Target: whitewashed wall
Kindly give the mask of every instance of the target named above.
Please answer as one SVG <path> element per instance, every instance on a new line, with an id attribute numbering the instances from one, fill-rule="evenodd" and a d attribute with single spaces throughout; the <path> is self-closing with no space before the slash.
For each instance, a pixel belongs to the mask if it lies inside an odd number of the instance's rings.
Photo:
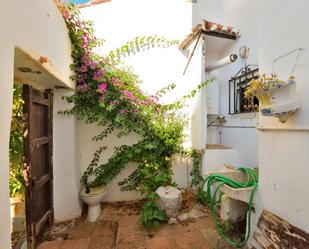
<path id="1" fill-rule="evenodd" d="M 10 233 L 10 220 L 9 189 L 9 145 L 10 125 L 12 113 L 12 99 L 13 95 L 12 91 L 13 79 L 13 67 L 12 69 L 14 54 L 14 47 L 7 38 L 1 39 L 0 48 L 0 52 L 3 57 L 8 59 L 3 62 L 1 61 L 0 73 L 1 77 L 0 100 L 1 107 L 0 112 L 0 136 L 2 140 L 0 144 L 0 157 L 1 161 L 0 174 L 0 187 L 1 191 L 0 200 L 0 214 L 2 218 L 0 221 L 0 244 L 1 248 L 11 248 Z"/>
<path id="2" fill-rule="evenodd" d="M 131 135 L 127 137 L 123 137 L 118 140 L 116 132 L 112 134 L 106 139 L 102 141 L 95 142 L 91 139 L 98 134 L 103 129 L 94 125 L 85 124 L 79 120 L 78 125 L 78 159 L 79 165 L 81 172 L 84 172 L 93 158 L 93 153 L 101 146 L 107 146 L 107 150 L 103 152 L 100 158 L 100 163 L 106 163 L 109 158 L 113 155 L 114 149 L 115 146 L 119 146 L 123 144 L 131 145 L 138 142 L 138 136 Z M 107 192 L 105 196 L 103 201 L 121 201 L 138 199 L 142 196 L 137 192 L 131 191 L 122 192 L 118 186 L 118 182 L 128 176 L 136 167 L 132 163 L 115 179 L 107 187 Z"/>
<path id="3" fill-rule="evenodd" d="M 150 1 L 138 0 L 127 1 L 125 0 L 113 0 L 113 1 L 87 8 L 81 10 L 85 19 L 89 19 L 94 21 L 97 35 L 106 40 L 105 44 L 101 53 L 106 55 L 110 49 L 114 49 L 118 47 L 136 36 L 151 35 L 163 36 L 167 38 L 182 40 L 191 32 L 192 24 L 192 3 L 185 1 L 171 0 L 167 1 L 163 0 Z M 188 58 L 189 52 L 181 53 L 176 46 L 166 49 L 157 49 L 141 52 L 133 56 L 126 59 L 126 63 L 134 68 L 134 70 L 140 77 L 142 81 L 141 88 L 148 93 L 152 93 L 164 86 L 171 83 L 177 83 L 176 90 L 164 98 L 163 102 L 170 102 L 183 95 L 193 88 L 201 82 L 201 56 L 194 57 L 185 75 L 183 74 Z M 89 164 L 92 154 L 98 146 L 91 141 L 91 137 L 100 131 L 99 129 L 79 123 L 79 156 L 81 172 L 83 172 Z M 196 98 L 190 105 L 187 112 L 195 121 L 193 126 L 188 127 L 187 132 L 190 136 L 185 146 L 197 145 L 199 142 L 201 127 L 200 115 L 201 109 Z M 108 192 L 104 200 L 107 201 L 118 201 L 140 197 L 140 196 L 132 192 L 120 192 L 117 182 L 134 169 L 134 165 L 132 165 L 108 186 Z M 112 154 L 112 149 L 114 145 L 124 143 L 131 144 L 138 141 L 137 137 L 133 135 L 123 140 L 117 141 L 114 134 L 104 142 L 109 146 L 110 150 L 106 152 L 102 155 L 102 162 L 106 161 Z M 198 45 L 196 55 L 201 55 L 201 44 Z"/>
<path id="4" fill-rule="evenodd" d="M 11 248 L 10 231 L 9 196 L 9 137 L 12 107 L 12 93 L 14 77 L 14 49 L 17 47 L 27 51 L 29 56 L 36 62 L 40 56 L 46 56 L 50 61 L 43 66 L 50 74 L 56 76 L 53 83 L 61 81 L 61 85 L 74 86 L 69 79 L 70 73 L 69 64 L 71 63 L 70 52 L 70 44 L 65 24 L 56 6 L 52 0 L 44 1 L 39 0 L 27 1 L 9 0 L 11 1 L 1 1 L 0 16 L 0 32 L 1 36 L 0 43 L 0 106 L 0 135 L 1 139 L 0 148 L 0 160 L 1 164 L 0 171 L 0 248 L 6 249 Z"/>
<path id="5" fill-rule="evenodd" d="M 305 49 L 300 56 L 298 64 L 295 69 L 295 74 L 297 81 L 297 91 L 302 102 L 302 108 L 296 113 L 284 124 L 279 123 L 275 118 L 260 117 L 260 125 L 266 128 L 276 128 L 272 130 L 261 131 L 259 135 L 260 152 L 259 153 L 260 181 L 258 193 L 256 201 L 256 211 L 255 220 L 256 222 L 262 210 L 266 209 L 272 212 L 286 220 L 295 226 L 309 232 L 309 200 L 307 183 L 309 174 L 308 165 L 309 160 L 308 156 L 309 142 L 309 118 L 308 114 L 309 102 L 307 97 L 309 93 L 308 80 L 309 55 L 308 50 L 309 38 L 309 34 L 305 31 L 309 24 L 309 17 L 307 11 L 309 7 L 309 3 L 305 0 L 289 1 L 262 1 L 261 2 L 261 14 L 259 20 L 259 35 L 258 39 L 259 53 L 259 62 L 262 73 L 270 73 L 272 69 L 272 61 L 277 57 L 289 51 L 301 47 Z M 290 72 L 296 58 L 297 54 L 293 54 L 283 59 L 280 63 L 276 65 L 278 76 L 284 80 Z M 304 130 L 296 130 L 301 127 Z"/>
<path id="6" fill-rule="evenodd" d="M 194 16 L 202 17 L 240 28 L 242 35 L 235 45 L 222 51 L 221 57 L 231 52 L 236 52 L 241 45 L 247 45 L 250 49 L 249 62 L 259 65 L 261 73 L 271 73 L 273 60 L 287 52 L 300 47 L 304 48 L 294 73 L 297 80 L 297 91 L 302 103 L 302 108 L 296 113 L 284 124 L 279 123 L 277 119 L 259 116 L 255 118 L 253 114 L 230 116 L 226 125 L 240 125 L 257 126 L 264 129 L 257 131 L 250 129 L 224 129 L 222 138 L 224 144 L 239 148 L 240 156 L 246 166 L 255 165 L 258 161 L 259 171 L 259 187 L 256 198 L 256 212 L 253 218 L 253 231 L 258 231 L 256 224 L 263 209 L 267 209 L 296 226 L 308 232 L 309 228 L 309 215 L 307 211 L 309 207 L 309 203 L 307 187 L 307 179 L 309 175 L 308 166 L 308 152 L 309 118 L 308 113 L 309 103 L 307 99 L 309 89 L 307 75 L 309 64 L 309 56 L 308 52 L 309 36 L 306 30 L 309 24 L 309 17 L 307 12 L 309 5 L 307 0 L 287 1 L 276 0 L 272 1 L 241 1 L 208 0 L 199 2 L 200 6 L 193 10 Z M 227 80 L 236 73 L 238 68 L 243 64 L 239 61 L 234 64 L 218 70 L 220 85 L 220 114 L 228 114 L 227 100 L 228 96 Z M 276 72 L 280 78 L 285 79 L 289 76 L 297 54 L 292 54 L 279 62 L 276 66 Z M 260 248 L 252 238 L 250 244 Z M 212 136 L 213 141 L 218 141 L 216 136 Z"/>
<path id="7" fill-rule="evenodd" d="M 66 101 L 61 98 L 63 97 L 72 94 L 72 90 L 60 89 L 54 89 L 53 118 L 53 162 L 54 184 L 54 203 L 55 221 L 57 222 L 71 219 L 79 217 L 81 213 L 80 200 L 79 201 L 80 179 L 81 175 L 80 174 L 77 149 L 78 136 L 77 135 L 77 123 L 74 116 L 61 115 L 57 112 L 70 108 Z"/>
<path id="8" fill-rule="evenodd" d="M 238 0 L 234 1 L 222 0 L 208 0 L 206 1 L 198 1 L 198 3 L 193 5 L 193 22 L 198 23 L 201 18 L 211 21 L 226 25 L 230 25 L 236 28 L 240 29 L 241 35 L 237 41 L 223 43 L 219 45 L 212 41 L 208 45 L 206 55 L 206 63 L 207 65 L 232 53 L 238 54 L 238 50 L 243 45 L 250 47 L 250 52 L 247 64 L 258 64 L 258 48 L 257 44 L 258 26 L 259 1 L 254 1 Z M 224 125 L 232 128 L 222 128 L 221 144 L 227 145 L 238 150 L 239 156 L 239 166 L 254 167 L 258 166 L 258 137 L 256 129 L 252 128 L 237 128 L 237 126 L 255 127 L 258 121 L 258 117 L 255 113 L 234 115 L 229 115 L 228 96 L 228 80 L 237 73 L 240 68 L 244 66 L 244 61 L 239 58 L 236 62 L 232 64 L 219 69 L 211 73 L 216 75 L 216 80 L 213 88 L 219 88 L 218 110 L 218 114 L 225 116 L 227 121 Z M 209 127 L 207 137 L 207 143 L 219 143 L 219 129 L 214 127 Z M 217 89 L 206 89 L 206 95 L 208 94 L 213 98 L 217 98 L 216 93 Z M 207 126 L 206 123 L 204 127 L 205 130 Z"/>

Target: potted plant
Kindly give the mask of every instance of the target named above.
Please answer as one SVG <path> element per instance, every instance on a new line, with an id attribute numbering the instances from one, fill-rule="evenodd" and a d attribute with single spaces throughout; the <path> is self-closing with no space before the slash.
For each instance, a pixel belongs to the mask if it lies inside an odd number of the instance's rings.
<path id="1" fill-rule="evenodd" d="M 296 85 L 295 77 L 291 75 L 287 81 L 280 80 L 277 75 L 273 74 L 269 76 L 264 74 L 257 79 L 250 80 L 250 85 L 245 92 L 245 97 L 250 98 L 256 97 L 259 101 L 260 109 L 262 116 L 271 116 L 278 117 L 281 122 L 285 122 L 288 116 L 295 111 L 300 107 L 300 102 L 297 100 L 295 87 Z"/>

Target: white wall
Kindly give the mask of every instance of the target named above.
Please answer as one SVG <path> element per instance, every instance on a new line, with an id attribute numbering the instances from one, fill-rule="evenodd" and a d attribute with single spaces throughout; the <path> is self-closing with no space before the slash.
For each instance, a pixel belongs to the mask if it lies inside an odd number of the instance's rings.
<path id="1" fill-rule="evenodd" d="M 221 51 L 221 58 L 231 53 L 235 53 L 238 54 L 239 47 L 246 44 L 250 49 L 250 53 L 247 62 L 249 64 L 258 64 L 257 28 L 258 30 L 257 22 L 259 5 L 258 1 L 250 1 L 238 0 L 233 2 L 221 0 L 218 4 L 219 19 L 222 24 L 232 25 L 234 27 L 240 29 L 241 35 L 238 40 L 229 47 Z M 222 128 L 222 143 L 237 149 L 239 154 L 239 166 L 254 167 L 258 166 L 258 139 L 256 129 L 252 128 Z M 254 127 L 258 121 L 256 113 L 233 115 L 228 115 L 228 80 L 237 73 L 244 64 L 244 63 L 240 57 L 236 62 L 231 65 L 222 68 L 218 70 L 219 92 L 219 113 L 226 116 L 227 122 L 223 125 L 228 126 Z"/>
<path id="2" fill-rule="evenodd" d="M 48 63 L 43 64 L 55 77 L 70 87 L 74 87 L 73 83 L 69 78 L 71 74 L 70 68 L 68 66 L 71 62 L 70 51 L 71 53 L 70 43 L 65 23 L 53 0 L 44 1 L 34 0 L 30 2 L 24 1 L 13 0 L 11 1 L 2 1 L 0 12 L 1 20 L 0 24 L 1 38 L 6 37 L 13 46 L 23 49 L 32 56 L 34 60 L 38 60 L 39 56 L 44 56 L 48 58 Z"/>
<path id="3" fill-rule="evenodd" d="M 7 58 L 7 61 L 1 61 L 0 74 L 1 83 L 0 92 L 0 106 L 1 104 L 0 113 L 0 135 L 1 139 L 0 148 L 0 160 L 1 164 L 0 171 L 0 187 L 1 191 L 0 198 L 0 217 L 2 217 L 0 220 L 0 248 L 11 248 L 10 233 L 10 219 L 9 196 L 9 135 L 12 112 L 12 101 L 13 93 L 12 89 L 13 85 L 13 67 L 12 67 L 14 55 L 14 48 L 10 42 L 10 41 L 2 37 L 0 45 L 0 53 L 2 58 Z"/>
<path id="4" fill-rule="evenodd" d="M 77 150 L 77 123 L 75 117 L 57 114 L 59 111 L 67 109 L 71 107 L 62 97 L 72 94 L 72 90 L 58 89 L 54 90 L 53 116 L 54 120 L 53 131 L 53 144 L 54 188 L 54 214 L 56 222 L 76 218 L 80 216 L 81 212 L 79 196 L 80 184 L 80 176 L 79 164 L 77 158 L 78 157 Z"/>
<path id="5" fill-rule="evenodd" d="M 241 36 L 234 42 L 223 41 L 219 38 L 215 38 L 219 41 L 215 42 L 213 37 L 207 44 L 206 61 L 207 65 L 232 53 L 238 54 L 238 50 L 243 45 L 250 47 L 250 53 L 247 64 L 258 64 L 258 50 L 257 41 L 259 2 L 257 1 L 238 0 L 234 1 L 222 0 L 208 0 L 206 1 L 198 1 L 198 3 L 193 5 L 193 20 L 196 22 L 202 18 L 211 21 L 226 25 L 230 25 L 241 30 Z M 227 121 L 224 125 L 230 128 L 223 128 L 221 139 L 222 144 L 238 149 L 240 166 L 255 167 L 258 165 L 258 138 L 256 129 L 252 128 L 237 128 L 237 126 L 244 127 L 255 127 L 258 121 L 258 117 L 255 113 L 235 115 L 228 115 L 228 80 L 237 73 L 240 68 L 244 66 L 244 61 L 239 58 L 236 62 L 232 64 L 219 69 L 215 71 L 216 79 L 215 84 L 218 84 L 219 90 L 219 98 L 218 102 L 219 106 L 219 115 L 224 115 Z M 219 143 L 219 129 L 211 127 L 208 129 L 207 140 L 208 143 Z M 206 95 L 212 95 L 206 97 L 210 102 L 210 98 L 217 98 L 216 93 L 216 89 L 210 89 L 208 93 L 206 88 Z M 206 130 L 207 124 L 204 125 Z M 211 87 L 215 88 L 215 85 Z M 213 105 L 217 109 L 216 105 Z"/>
<path id="6" fill-rule="evenodd" d="M 11 248 L 10 233 L 9 194 L 9 186 L 8 182 L 9 176 L 9 137 L 12 107 L 12 91 L 14 79 L 14 48 L 18 47 L 29 52 L 30 57 L 32 56 L 34 61 L 38 60 L 39 56 L 47 56 L 49 61 L 42 66 L 51 74 L 55 76 L 55 82 L 72 87 L 73 83 L 69 79 L 70 72 L 69 65 L 71 63 L 70 52 L 70 44 L 65 23 L 52 0 L 44 1 L 39 0 L 27 1 L 9 0 L 11 1 L 1 1 L 0 16 L 0 32 L 1 36 L 0 43 L 0 80 L 1 84 L 0 89 L 0 135 L 1 139 L 0 148 L 0 160 L 1 164 L 0 171 L 0 215 L 1 219 L 0 224 L 0 248 L 6 249 Z"/>
<path id="7" fill-rule="evenodd" d="M 308 124 L 309 118 L 308 113 L 309 103 L 306 99 L 309 93 L 308 80 L 309 55 L 307 45 L 309 41 L 309 36 L 306 30 L 309 24 L 309 17 L 307 12 L 309 5 L 307 0 L 287 1 L 276 0 L 272 1 L 239 1 L 210 0 L 201 2 L 201 9 L 194 10 L 195 16 L 202 16 L 209 20 L 231 25 L 240 29 L 242 35 L 235 45 L 222 50 L 222 57 L 231 52 L 236 52 L 241 45 L 247 45 L 250 49 L 249 62 L 259 65 L 261 73 L 271 73 L 273 60 L 279 56 L 294 49 L 301 47 L 305 49 L 300 56 L 295 72 L 297 83 L 297 91 L 302 103 L 302 108 L 290 117 L 285 124 L 280 124 L 276 118 L 259 116 L 255 118 L 254 114 L 227 116 L 228 122 L 224 125 L 240 125 L 253 126 L 257 125 L 263 129 L 259 131 L 252 129 L 223 129 L 223 143 L 239 149 L 243 163 L 247 166 L 259 166 L 259 186 L 256 197 L 255 208 L 256 212 L 253 216 L 253 232 L 258 230 L 256 226 L 259 217 L 263 209 L 267 209 L 301 229 L 309 232 L 309 201 L 307 184 L 309 173 L 308 169 L 309 129 Z M 234 64 L 218 70 L 220 85 L 220 114 L 227 114 L 228 79 L 235 74 L 242 64 L 240 60 Z M 282 80 L 287 79 L 295 61 L 297 54 L 292 54 L 276 64 L 276 72 Z M 256 248 L 260 248 L 252 238 L 250 242 Z M 214 141 L 219 138 L 212 136 Z"/>
<path id="8" fill-rule="evenodd" d="M 283 129 L 281 130 L 269 130 L 261 131 L 259 135 L 260 153 L 259 151 L 260 181 L 256 204 L 256 209 L 255 222 L 256 222 L 262 210 L 266 209 L 272 212 L 286 220 L 295 226 L 309 232 L 309 200 L 307 183 L 309 174 L 308 165 L 309 134 L 308 115 L 309 102 L 307 101 L 309 92 L 308 81 L 309 53 L 308 54 L 309 34 L 305 31 L 309 24 L 309 17 L 307 11 L 309 6 L 309 2 L 305 0 L 289 1 L 263 1 L 261 3 L 261 15 L 259 19 L 259 35 L 258 39 L 259 53 L 259 62 L 262 73 L 270 73 L 272 69 L 272 61 L 277 57 L 291 50 L 301 47 L 305 49 L 300 56 L 299 61 L 294 73 L 297 81 L 297 91 L 302 102 L 302 107 L 297 113 L 293 114 L 285 124 L 280 124 L 276 118 L 260 117 L 260 125 L 266 128 Z M 297 54 L 294 54 L 285 58 L 276 65 L 276 72 L 280 78 L 286 79 L 291 70 Z M 303 127 L 303 132 L 295 129 Z"/>
<path id="9" fill-rule="evenodd" d="M 101 53 L 106 55 L 110 49 L 114 49 L 118 47 L 136 36 L 151 35 L 163 36 L 167 38 L 182 40 L 191 32 L 192 22 L 192 3 L 176 0 L 157 0 L 153 1 L 135 0 L 128 1 L 124 0 L 113 0 L 113 1 L 87 8 L 81 10 L 85 19 L 89 19 L 94 21 L 97 35 L 106 40 L 105 44 Z M 132 57 L 126 58 L 126 63 L 134 68 L 134 70 L 140 77 L 142 81 L 141 88 L 148 93 L 152 93 L 164 86 L 171 83 L 176 83 L 177 86 L 175 90 L 164 98 L 163 102 L 170 102 L 185 94 L 190 90 L 195 88 L 201 81 L 201 45 L 200 43 L 185 75 L 182 75 L 188 60 L 189 50 L 182 54 L 177 47 L 173 47 L 166 49 L 154 49 L 147 51 L 141 52 Z M 79 123 L 80 145 L 79 153 L 82 172 L 86 169 L 97 146 L 91 141 L 91 137 L 100 132 L 97 128 Z M 193 145 L 199 147 L 201 119 L 201 110 L 198 98 L 191 102 L 190 107 L 186 111 L 195 121 L 192 126 L 188 127 L 187 132 L 190 136 L 185 146 Z M 130 199 L 138 197 L 136 193 L 120 192 L 117 183 L 120 179 L 115 179 L 109 188 L 104 201 L 110 201 Z M 127 143 L 131 144 L 138 141 L 137 137 L 133 135 L 123 140 L 117 141 L 114 133 L 111 137 L 107 138 L 105 143 L 109 146 L 110 150 L 104 153 L 102 157 L 103 161 L 108 159 L 112 154 L 112 149 L 115 144 Z M 135 166 L 131 166 L 119 177 L 121 178 L 128 174 Z"/>
<path id="10" fill-rule="evenodd" d="M 95 142 L 91 140 L 94 136 L 98 135 L 102 128 L 98 127 L 94 124 L 90 125 L 86 124 L 82 121 L 78 121 L 78 159 L 79 165 L 81 172 L 84 172 L 93 158 L 93 153 L 101 146 L 107 146 L 107 150 L 102 153 L 100 159 L 99 163 L 102 164 L 107 162 L 109 158 L 113 155 L 115 146 L 119 146 L 123 144 L 132 145 L 138 142 L 139 137 L 133 134 L 126 137 L 117 138 L 117 133 L 113 132 L 108 138 L 102 141 Z M 131 164 L 126 167 L 124 171 L 107 186 L 107 192 L 104 197 L 103 201 L 109 202 L 118 201 L 133 200 L 141 198 L 139 192 L 131 191 L 126 191 L 124 192 L 120 191 L 120 187 L 118 186 L 118 182 L 122 180 L 128 176 L 135 169 L 137 165 Z"/>

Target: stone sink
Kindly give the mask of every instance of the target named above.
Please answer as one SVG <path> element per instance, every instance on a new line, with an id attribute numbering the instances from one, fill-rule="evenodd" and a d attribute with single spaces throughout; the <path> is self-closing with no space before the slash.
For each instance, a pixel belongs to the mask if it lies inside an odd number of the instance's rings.
<path id="1" fill-rule="evenodd" d="M 231 198 L 237 200 L 242 201 L 246 203 L 249 203 L 250 198 L 253 187 L 234 189 L 224 184 L 224 185 L 221 186 L 220 190 L 225 194 Z M 225 170 L 221 171 L 211 172 L 205 175 L 207 177 L 208 175 L 215 174 L 220 174 L 230 178 L 236 181 L 240 181 L 242 182 L 246 180 L 246 176 L 243 172 L 236 170 Z M 218 186 L 218 182 L 213 185 Z M 255 197 L 253 200 L 253 205 L 255 201 Z"/>

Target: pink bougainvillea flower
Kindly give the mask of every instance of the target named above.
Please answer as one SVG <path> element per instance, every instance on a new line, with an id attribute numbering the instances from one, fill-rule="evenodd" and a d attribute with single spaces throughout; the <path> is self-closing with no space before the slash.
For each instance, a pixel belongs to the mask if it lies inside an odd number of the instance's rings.
<path id="1" fill-rule="evenodd" d="M 95 69 L 97 66 L 97 62 L 92 60 L 90 60 L 86 62 L 87 66 L 91 68 L 91 69 Z"/>
<path id="2" fill-rule="evenodd" d="M 69 19 L 72 17 L 71 13 L 69 13 L 71 12 L 65 9 L 62 9 L 62 13 L 64 18 L 68 20 Z"/>
<path id="3" fill-rule="evenodd" d="M 87 91 L 88 91 L 89 87 L 88 84 L 84 83 L 79 85 L 78 84 L 77 89 L 79 92 L 83 92 L 83 93 Z"/>
<path id="4" fill-rule="evenodd" d="M 87 72 L 87 65 L 83 64 L 81 68 L 81 72 Z"/>
<path id="5" fill-rule="evenodd" d="M 128 99 L 132 100 L 136 100 L 137 98 L 138 97 L 134 96 L 132 92 L 125 90 L 122 91 L 122 92 Z"/>
<path id="6" fill-rule="evenodd" d="M 106 94 L 102 94 L 99 98 L 99 101 L 102 102 L 104 101 L 105 95 Z"/>
<path id="7" fill-rule="evenodd" d="M 105 74 L 104 70 L 100 68 L 101 69 L 96 70 L 94 73 L 93 79 L 97 81 L 101 79 L 104 75 Z"/>
<path id="8" fill-rule="evenodd" d="M 98 85 L 97 93 L 98 91 L 101 95 L 99 99 L 99 101 L 103 101 L 104 100 L 107 89 L 107 83 L 100 83 L 102 84 Z"/>
<path id="9" fill-rule="evenodd" d="M 114 86 L 121 87 L 124 85 L 122 81 L 121 81 L 117 78 L 113 77 L 111 80 L 111 81 Z"/>
<path id="10" fill-rule="evenodd" d="M 128 113 L 128 110 L 122 109 L 118 111 L 120 112 L 118 113 L 123 114 Z"/>
<path id="11" fill-rule="evenodd" d="M 107 87 L 107 83 L 102 83 L 98 85 L 97 93 L 98 92 L 103 94 L 104 93 L 106 93 Z"/>
<path id="12" fill-rule="evenodd" d="M 117 100 L 111 100 L 109 103 L 109 105 L 118 105 L 119 103 L 119 101 Z"/>

